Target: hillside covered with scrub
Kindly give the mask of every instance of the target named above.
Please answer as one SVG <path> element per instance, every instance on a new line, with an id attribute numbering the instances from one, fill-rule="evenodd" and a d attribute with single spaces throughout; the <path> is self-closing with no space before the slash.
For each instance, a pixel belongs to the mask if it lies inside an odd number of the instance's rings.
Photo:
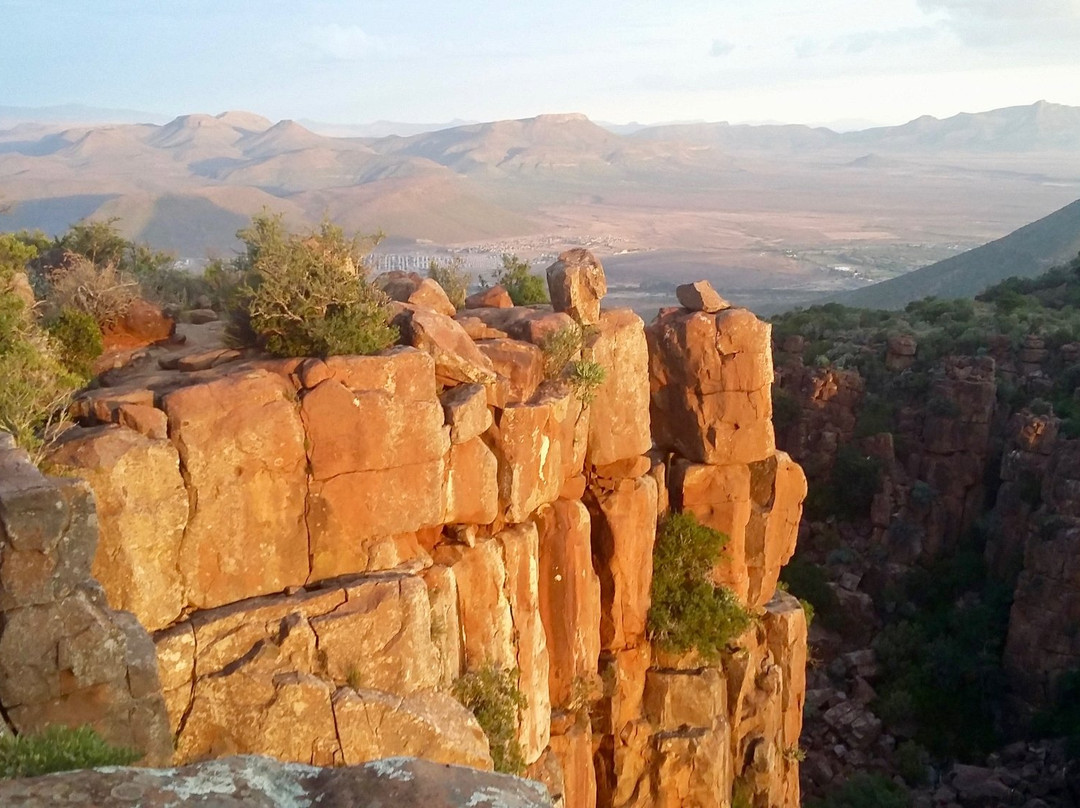
<path id="1" fill-rule="evenodd" d="M 802 774 L 805 794 L 826 794 L 848 773 L 901 779 L 913 793 L 966 805 L 1071 805 L 1080 793 L 1080 720 L 1075 701 L 1080 672 L 1080 643 L 1073 628 L 1080 608 L 1080 522 L 1076 489 L 1080 469 L 1080 256 L 1035 278 L 1009 278 L 972 299 L 923 299 L 894 312 L 826 304 L 772 318 L 777 382 L 773 392 L 778 445 L 804 465 L 810 485 L 796 556 L 782 574 L 790 591 L 814 605 L 810 653 L 820 661 L 809 670 Z"/>

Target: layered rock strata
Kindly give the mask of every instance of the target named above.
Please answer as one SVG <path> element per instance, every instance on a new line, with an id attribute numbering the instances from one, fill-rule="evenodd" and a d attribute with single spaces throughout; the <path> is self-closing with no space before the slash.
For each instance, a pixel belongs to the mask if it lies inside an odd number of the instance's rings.
<path id="1" fill-rule="evenodd" d="M 800 468 L 773 445 L 769 327 L 744 310 L 665 310 L 649 329 L 627 310 L 601 311 L 602 269 L 593 257 L 574 254 L 548 273 L 563 311 L 516 307 L 466 309 L 451 319 L 410 293 L 401 310 L 405 345 L 376 356 L 282 361 L 243 356 L 201 369 L 174 361 L 91 392 L 76 408 L 85 425 L 70 432 L 52 459 L 87 479 L 102 503 L 102 548 L 92 563 L 111 605 L 128 609 L 152 632 L 177 762 L 253 752 L 321 766 L 404 754 L 481 767 L 491 766 L 487 740 L 471 715 L 448 695 L 459 676 L 491 666 L 514 670 L 524 699 L 517 738 L 530 774 L 553 785 L 567 806 L 724 805 L 736 794 L 756 805 L 798 805 L 797 748 L 804 694 L 805 618 L 796 601 L 775 590 L 779 569 L 792 552 L 806 483 Z M 669 507 L 689 510 L 731 538 L 714 574 L 760 617 L 717 664 L 657 653 L 648 640 L 648 615 L 655 525 Z M 607 372 L 588 406 L 545 352 L 549 336 L 575 323 L 568 311 L 590 321 L 579 356 Z M 141 420 L 120 415 L 144 407 Z"/>

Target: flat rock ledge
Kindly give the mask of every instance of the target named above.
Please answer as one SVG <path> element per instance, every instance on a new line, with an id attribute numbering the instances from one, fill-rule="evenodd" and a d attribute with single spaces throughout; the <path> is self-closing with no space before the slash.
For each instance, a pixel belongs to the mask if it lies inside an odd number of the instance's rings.
<path id="1" fill-rule="evenodd" d="M 511 776 L 410 758 L 391 758 L 356 766 L 322 768 L 256 756 L 236 756 L 169 769 L 106 767 L 0 782 L 0 805 L 10 808 L 62 808 L 66 806 L 105 808 L 175 808 L 194 805 L 206 808 L 424 808 L 552 808 L 547 790 L 539 783 Z"/>

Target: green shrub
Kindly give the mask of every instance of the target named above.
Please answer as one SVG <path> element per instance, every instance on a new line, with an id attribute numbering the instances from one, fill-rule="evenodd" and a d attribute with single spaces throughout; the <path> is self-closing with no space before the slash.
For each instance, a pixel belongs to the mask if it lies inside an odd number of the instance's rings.
<path id="1" fill-rule="evenodd" d="M 434 280 L 440 285 L 455 308 L 459 310 L 464 307 L 470 281 L 470 275 L 462 269 L 463 263 L 460 257 L 456 256 L 445 263 L 441 263 L 435 259 L 431 259 L 428 269 L 428 277 Z"/>
<path id="2" fill-rule="evenodd" d="M 577 397 L 583 405 L 589 405 L 594 400 L 598 389 L 605 381 L 607 373 L 605 368 L 597 362 L 589 360 L 578 360 L 570 364 L 567 379 Z"/>
<path id="3" fill-rule="evenodd" d="M 651 605 L 647 615 L 650 637 L 662 647 L 679 653 L 694 649 L 706 660 L 714 660 L 751 624 L 752 616 L 731 591 L 712 583 L 709 576 L 727 539 L 723 534 L 699 523 L 693 513 L 677 513 L 668 517 L 659 528 L 655 542 Z"/>
<path id="4" fill-rule="evenodd" d="M 910 793 L 898 784 L 880 775 L 860 772 L 852 776 L 839 788 L 830 793 L 823 800 L 812 800 L 807 803 L 811 808 L 910 808 L 912 801 Z"/>
<path id="5" fill-rule="evenodd" d="M 360 238 L 347 239 L 341 229 L 325 221 L 318 230 L 304 235 L 291 234 L 285 231 L 281 217 L 264 214 L 255 217 L 251 226 L 237 234 L 246 243 L 246 254 L 238 261 L 246 279 L 238 292 L 238 307 L 234 314 L 233 335 L 241 341 L 251 340 L 276 356 L 324 356 L 342 354 L 373 354 L 393 344 L 398 336 L 397 329 L 388 324 L 387 298 L 367 281 Z"/>
<path id="6" fill-rule="evenodd" d="M 559 379 L 571 363 L 581 358 L 586 336 L 584 328 L 576 323 L 545 336 L 540 342 L 540 346 L 543 356 L 543 371 L 546 379 Z"/>
<path id="7" fill-rule="evenodd" d="M 56 346 L 59 358 L 66 369 L 87 382 L 93 375 L 92 364 L 104 351 L 103 337 L 97 321 L 89 313 L 70 308 L 63 308 L 56 316 L 47 321 L 45 325 Z"/>
<path id="8" fill-rule="evenodd" d="M 130 765 L 142 756 L 134 750 L 107 744 L 92 728 L 85 726 L 74 729 L 62 726 L 50 726 L 40 733 L 15 736 L 0 736 L 0 778 L 31 777 L 56 772 L 113 765 Z"/>
<path id="9" fill-rule="evenodd" d="M 61 410 L 71 392 L 81 384 L 80 379 L 65 368 L 48 336 L 38 325 L 32 312 L 16 292 L 13 281 L 15 275 L 36 252 L 10 236 L 0 236 L 0 380 L 0 429 L 10 432 L 21 447 L 35 454 L 41 445 L 41 432 L 55 413 Z"/>
<path id="10" fill-rule="evenodd" d="M 798 422 L 801 416 L 801 408 L 798 401 L 792 393 L 777 384 L 773 384 L 772 391 L 773 421 L 777 430 L 785 430 Z"/>
<path id="11" fill-rule="evenodd" d="M 530 273 L 528 263 L 511 254 L 502 254 L 502 267 L 496 271 L 493 283 L 504 286 L 515 305 L 529 305 L 549 302 L 546 279 Z"/>
<path id="12" fill-rule="evenodd" d="M 517 738 L 520 712 L 527 704 L 518 684 L 519 675 L 517 670 L 502 670 L 490 664 L 480 669 L 468 672 L 456 680 L 452 689 L 454 697 L 473 713 L 488 739 L 495 770 L 501 772 L 519 775 L 524 772 L 525 764 L 522 751 Z"/>
<path id="13" fill-rule="evenodd" d="M 833 589 L 828 584 L 828 576 L 820 567 L 804 560 L 797 555 L 780 570 L 781 581 L 788 591 L 803 603 L 808 625 L 815 617 L 821 620 L 823 625 L 834 630 L 838 628 L 842 622 L 842 613 L 838 599 Z"/>
<path id="14" fill-rule="evenodd" d="M 916 742 L 909 740 L 900 744 L 896 750 L 894 761 L 898 771 L 908 785 L 915 787 L 924 786 L 928 780 L 927 768 L 930 762 L 930 757 L 928 751 Z"/>

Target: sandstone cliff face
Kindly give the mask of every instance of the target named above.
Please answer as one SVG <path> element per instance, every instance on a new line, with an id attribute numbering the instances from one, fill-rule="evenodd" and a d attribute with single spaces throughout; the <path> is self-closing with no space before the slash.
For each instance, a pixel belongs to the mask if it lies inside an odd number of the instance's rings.
<path id="1" fill-rule="evenodd" d="M 568 806 L 726 805 L 735 791 L 756 806 L 798 805 L 797 749 L 805 687 L 806 623 L 797 601 L 775 590 L 779 569 L 792 554 L 806 485 L 801 468 L 773 445 L 769 327 L 744 310 L 666 310 L 648 330 L 632 311 L 599 311 L 597 263 L 575 254 L 553 273 L 565 308 L 594 321 L 582 353 L 606 368 L 606 378 L 587 407 L 564 380 L 544 380 L 544 338 L 573 322 L 566 313 L 532 308 L 469 308 L 452 319 L 409 298 L 407 345 L 378 356 L 276 361 L 241 356 L 145 372 L 94 391 L 77 408 L 89 426 L 73 431 L 52 457 L 87 480 L 101 502 L 102 541 L 92 564 L 111 606 L 131 610 L 152 635 L 178 763 L 230 754 L 257 753 L 326 766 L 403 754 L 490 768 L 488 743 L 472 716 L 447 694 L 458 676 L 490 665 L 517 670 L 524 699 L 518 736 L 530 774 L 550 783 Z M 655 524 L 669 507 L 689 509 L 731 539 L 714 575 L 761 615 L 719 666 L 655 655 L 646 635 Z M 137 421 L 120 417 L 133 404 L 161 414 Z"/>

